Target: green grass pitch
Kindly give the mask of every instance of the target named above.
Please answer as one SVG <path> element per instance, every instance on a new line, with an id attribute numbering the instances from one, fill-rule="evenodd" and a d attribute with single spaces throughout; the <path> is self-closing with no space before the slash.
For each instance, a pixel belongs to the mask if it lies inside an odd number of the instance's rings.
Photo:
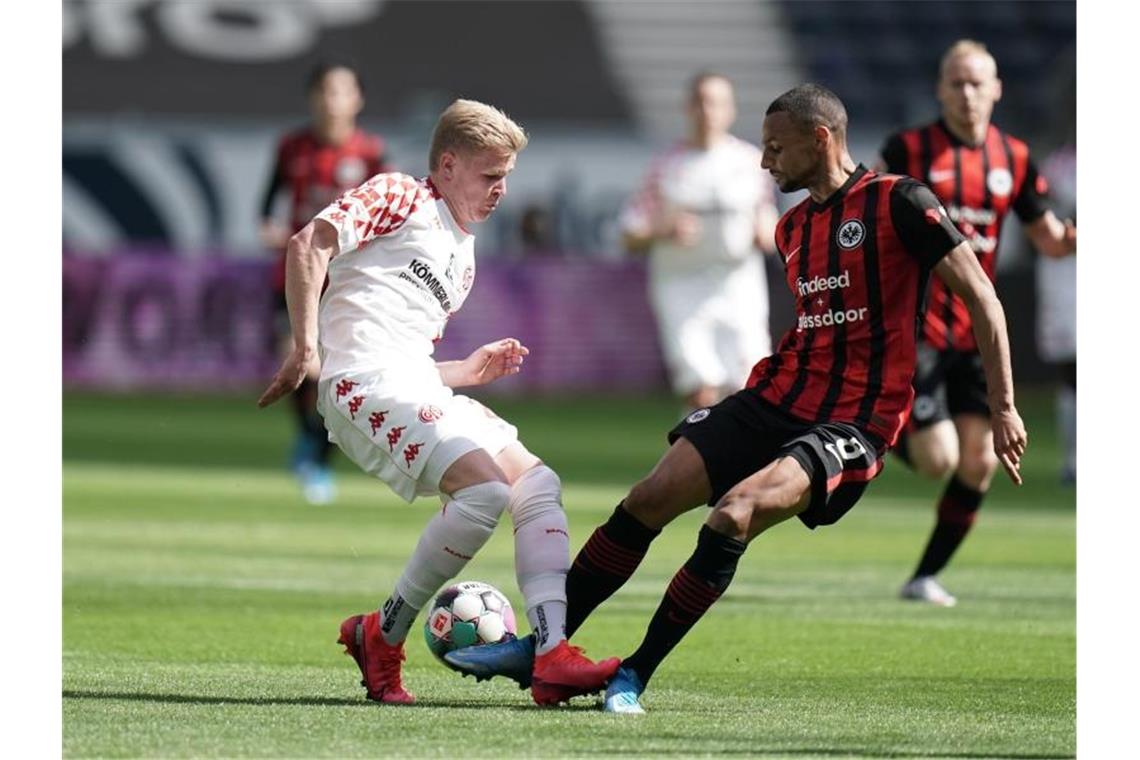
<path id="1" fill-rule="evenodd" d="M 380 604 L 438 501 L 405 505 L 342 459 L 338 463 L 340 500 L 329 507 L 307 507 L 283 467 L 291 427 L 286 408 L 257 411 L 249 397 L 65 396 L 63 407 L 63 750 L 66 756 L 465 756 L 685 756 L 723 754 L 771 757 L 1072 757 L 1075 753 L 1075 492 L 1058 484 L 1050 398 L 1041 392 L 1021 394 L 1032 441 L 1020 490 L 1000 478 L 971 537 L 942 578 L 960 602 L 951 610 L 901 603 L 894 594 L 913 566 L 932 523 L 937 486 L 918 480 L 893 459 L 856 508 L 836 526 L 811 532 L 791 520 L 758 539 L 742 561 L 733 586 L 660 668 L 644 700 L 649 714 L 639 717 L 603 715 L 592 697 L 558 709 L 540 709 L 510 683 L 463 680 L 432 660 L 417 629 L 409 640 L 405 679 L 420 701 L 410 708 L 366 703 L 355 666 L 334 643 L 340 619 Z M 678 410 L 669 398 L 487 399 L 563 477 L 574 551 L 659 455 Z M 629 584 L 595 613 L 575 639 L 592 656 L 626 655 L 634 649 L 670 577 L 691 551 L 703 514 L 698 509 L 667 528 Z M 513 573 L 510 530 L 503 526 L 461 576 L 498 586 L 521 608 Z"/>

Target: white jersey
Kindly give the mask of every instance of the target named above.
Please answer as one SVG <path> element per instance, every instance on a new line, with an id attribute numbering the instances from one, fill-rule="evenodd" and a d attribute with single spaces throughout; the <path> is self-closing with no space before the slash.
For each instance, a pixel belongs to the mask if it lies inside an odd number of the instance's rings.
<path id="1" fill-rule="evenodd" d="M 448 318 L 461 307 L 472 286 L 475 272 L 474 237 L 455 221 L 441 196 L 427 179 L 420 180 L 400 173 L 379 174 L 342 196 L 316 215 L 337 229 L 339 250 L 328 267 L 329 284 L 319 306 L 319 339 L 322 379 L 338 377 L 350 372 L 390 370 L 405 375 L 436 370 L 431 356 L 435 344 L 442 336 Z"/>
<path id="2" fill-rule="evenodd" d="M 694 247 L 685 247 L 666 241 L 654 242 L 650 265 L 656 276 L 687 275 L 713 268 L 722 276 L 755 255 L 754 241 L 758 211 L 764 206 L 774 206 L 772 184 L 761 168 L 761 153 L 755 146 L 730 135 L 706 151 L 681 143 L 658 158 L 651 167 L 641 190 L 623 209 L 620 223 L 623 231 L 643 231 L 650 228 L 654 219 L 673 210 L 682 210 L 699 216 L 701 223 L 700 237 Z"/>

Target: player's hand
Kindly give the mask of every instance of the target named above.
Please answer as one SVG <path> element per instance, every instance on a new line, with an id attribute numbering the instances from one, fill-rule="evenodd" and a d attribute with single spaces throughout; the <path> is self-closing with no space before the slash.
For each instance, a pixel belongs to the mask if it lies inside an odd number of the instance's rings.
<path id="1" fill-rule="evenodd" d="M 257 401 L 257 407 L 263 408 L 272 404 L 281 398 L 290 394 L 298 388 L 308 373 L 311 362 L 303 349 L 294 348 L 285 359 L 269 385 Z"/>
<path id="2" fill-rule="evenodd" d="M 658 237 L 689 248 L 697 244 L 701 237 L 701 218 L 696 214 L 692 214 L 686 211 L 675 211 L 668 214 L 662 220 Z"/>
<path id="3" fill-rule="evenodd" d="M 995 452 L 1010 478 L 1016 485 L 1021 485 L 1022 481 L 1019 470 L 1021 459 L 1026 449 L 1028 436 L 1023 421 L 1015 408 L 993 414 L 991 420 Z"/>
<path id="4" fill-rule="evenodd" d="M 700 216 L 684 211 L 677 211 L 672 218 L 670 239 L 681 246 L 688 247 L 693 247 L 700 239 L 702 228 Z"/>
<path id="5" fill-rule="evenodd" d="M 505 338 L 480 347 L 463 361 L 469 381 L 463 385 L 480 385 L 489 383 L 502 377 L 519 373 L 525 357 L 530 351 L 515 338 Z"/>
<path id="6" fill-rule="evenodd" d="M 1075 253 L 1076 249 L 1076 244 L 1077 232 L 1074 222 L 1070 219 L 1063 220 L 1064 227 L 1063 244 L 1067 253 Z"/>

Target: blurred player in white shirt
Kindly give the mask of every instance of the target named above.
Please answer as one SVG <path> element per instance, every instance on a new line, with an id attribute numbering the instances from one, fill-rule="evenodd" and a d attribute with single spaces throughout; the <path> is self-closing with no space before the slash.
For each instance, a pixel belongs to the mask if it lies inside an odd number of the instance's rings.
<path id="1" fill-rule="evenodd" d="M 510 514 L 514 527 L 517 578 L 537 641 L 531 695 L 542 705 L 601 689 L 619 664 L 615 658 L 594 664 L 565 641 L 565 578 L 569 565 L 569 537 L 558 477 L 517 440 L 517 430 L 475 400 L 453 393 L 452 388 L 481 385 L 518 372 L 528 350 L 512 337 L 486 344 L 461 361 L 435 362 L 431 356 L 450 315 L 461 307 L 475 279 L 474 239 L 468 225 L 488 218 L 506 192 L 506 178 L 527 141 L 526 133 L 497 108 L 460 99 L 442 113 L 433 134 L 427 179 L 395 173 L 379 174 L 339 198 L 289 240 L 285 289 L 295 346 L 258 403 L 264 407 L 296 389 L 318 350 L 321 368 L 317 402 L 330 437 L 360 468 L 382 480 L 409 503 L 418 495 L 440 495 L 443 506 L 427 526 L 382 610 L 345 619 L 339 640 L 360 667 L 369 700 L 407 704 L 415 699 L 402 685 L 403 643 L 420 609 L 458 573 L 491 536 L 504 510 Z M 329 284 L 323 296 L 319 294 L 327 271 Z"/>
<path id="2" fill-rule="evenodd" d="M 688 137 L 654 160 L 640 191 L 629 201 L 621 216 L 622 239 L 631 251 L 649 251 L 650 298 L 673 388 L 691 409 L 709 406 L 743 386 L 753 365 L 772 350 L 768 325 L 768 294 L 764 263 L 756 250 L 774 251 L 774 228 L 778 215 L 770 179 L 762 171 L 760 150 L 728 133 L 737 115 L 732 85 L 724 75 L 704 71 L 692 79 L 687 105 L 690 129 Z"/>
<path id="3" fill-rule="evenodd" d="M 1056 401 L 1058 428 L 1062 450 L 1061 480 L 1066 483 L 1075 483 L 1077 459 L 1076 420 L 1077 395 L 1076 390 L 1077 368 L 1076 293 L 1077 269 L 1075 253 L 1061 257 L 1038 256 L 1036 262 L 1037 306 L 1037 344 L 1040 357 L 1058 368 L 1060 380 Z M 1059 148 L 1046 159 L 1040 168 L 1049 181 L 1053 201 L 1059 213 L 1076 220 L 1076 147 L 1073 139 Z"/>

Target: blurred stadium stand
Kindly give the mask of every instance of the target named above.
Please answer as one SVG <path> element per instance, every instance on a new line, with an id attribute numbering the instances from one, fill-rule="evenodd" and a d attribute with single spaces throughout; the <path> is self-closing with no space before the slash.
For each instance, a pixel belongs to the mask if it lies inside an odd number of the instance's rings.
<path id="1" fill-rule="evenodd" d="M 480 257 L 501 259 L 505 278 L 510 264 L 544 251 L 592 264 L 599 278 L 635 283 L 618 245 L 616 218 L 621 204 L 639 182 L 654 150 L 683 133 L 682 103 L 687 79 L 700 69 L 720 70 L 735 80 L 740 107 L 736 134 L 757 142 L 764 108 L 775 95 L 804 80 L 821 81 L 839 92 L 852 114 L 852 156 L 872 164 L 886 133 L 937 115 L 934 87 L 939 57 L 948 43 L 964 35 L 982 40 L 995 52 L 1006 89 L 995 120 L 1039 150 L 1049 145 L 1057 123 L 1071 119 L 1072 102 L 1058 96 L 1075 68 L 1075 2 L 891 2 L 886 0 L 739 2 L 551 0 L 545 2 L 365 0 L 65 0 L 63 39 L 63 232 L 67 263 L 112 258 L 130 248 L 185 265 L 191 281 L 211 281 L 191 259 L 229 258 L 268 265 L 255 235 L 258 207 L 277 136 L 307 120 L 303 83 L 313 63 L 329 59 L 347 60 L 361 68 L 368 98 L 361 124 L 386 136 L 394 165 L 413 174 L 426 174 L 426 146 L 436 114 L 454 97 L 473 97 L 498 104 L 525 124 L 532 138 L 498 213 L 478 231 Z M 1006 227 L 1000 286 L 1010 311 L 1027 319 L 1013 319 L 1016 367 L 1022 378 L 1044 377 L 1032 348 L 1032 275 L 1015 223 Z M 88 346 L 74 322 L 87 313 L 84 306 L 116 267 L 88 267 L 65 287 L 65 330 L 76 353 Z M 780 276 L 773 276 L 773 331 L 782 331 L 792 320 Z M 630 386 L 663 377 L 656 354 L 630 352 L 649 364 L 628 374 Z M 540 239 L 524 238 L 524 220 L 542 219 Z M 257 335 L 226 344 L 254 348 L 264 341 Z M 458 319 L 483 320 L 472 303 Z M 633 308 L 646 309 L 640 289 Z M 114 383 L 126 387 L 132 378 L 119 376 Z"/>

